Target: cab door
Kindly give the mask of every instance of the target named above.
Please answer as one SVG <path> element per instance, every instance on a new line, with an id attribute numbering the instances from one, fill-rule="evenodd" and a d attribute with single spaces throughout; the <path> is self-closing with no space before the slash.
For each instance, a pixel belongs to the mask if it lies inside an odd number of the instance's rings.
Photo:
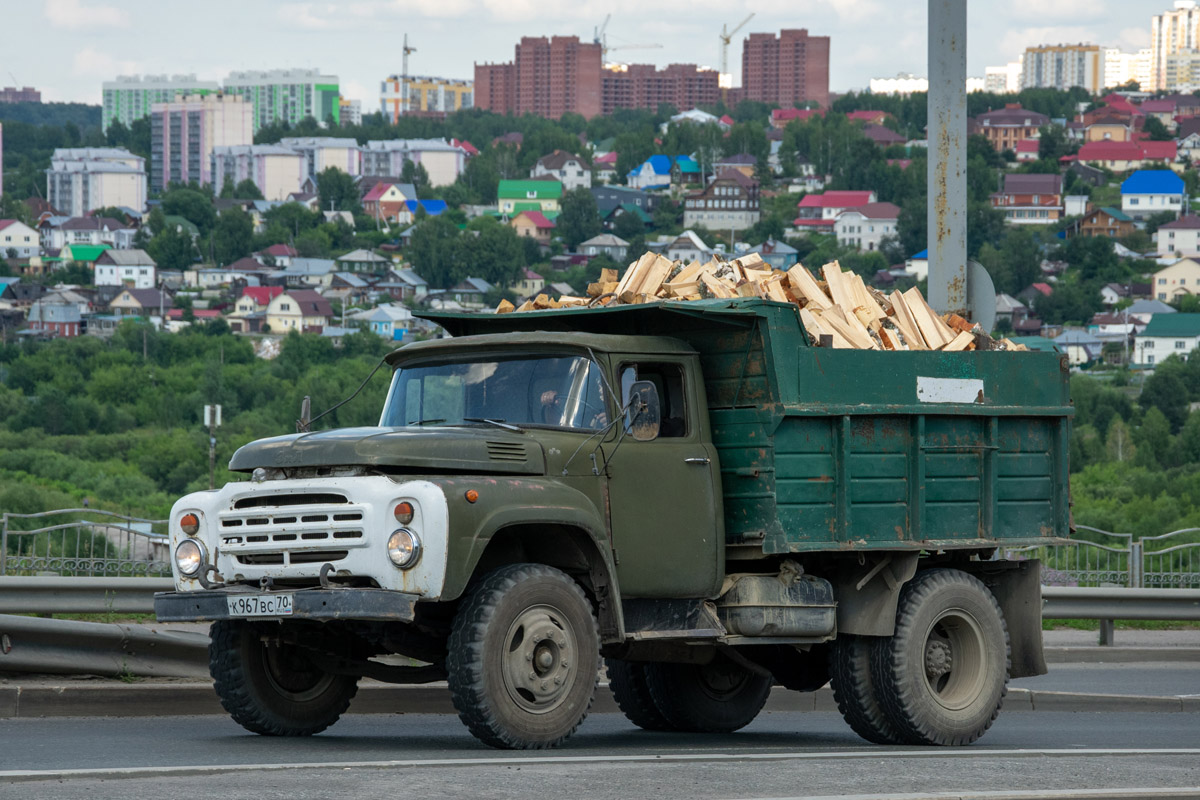
<path id="1" fill-rule="evenodd" d="M 708 597 L 715 595 L 724 574 L 723 514 L 717 453 L 710 440 L 702 386 L 694 360 L 655 358 L 621 360 L 618 367 L 622 404 L 634 379 L 654 382 L 659 394 L 662 422 L 658 439 L 640 443 L 622 431 L 624 423 L 618 423 L 618 438 L 604 444 L 609 480 L 610 521 L 621 595 L 625 597 L 659 598 Z"/>

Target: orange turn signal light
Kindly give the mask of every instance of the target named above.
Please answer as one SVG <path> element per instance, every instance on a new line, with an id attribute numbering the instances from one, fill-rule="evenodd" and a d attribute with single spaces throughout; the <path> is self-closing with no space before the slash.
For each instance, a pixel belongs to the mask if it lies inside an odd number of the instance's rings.
<path id="1" fill-rule="evenodd" d="M 465 499 L 470 503 L 474 503 L 478 500 L 479 496 L 478 492 L 474 489 L 470 489 L 465 492 Z"/>
<path id="2" fill-rule="evenodd" d="M 197 515 L 193 513 L 187 513 L 180 518 L 179 523 L 181 528 L 186 535 L 194 535 L 198 532 L 199 526 L 199 521 Z"/>
<path id="3" fill-rule="evenodd" d="M 395 507 L 394 512 L 395 519 L 401 524 L 404 525 L 411 523 L 414 517 L 414 509 L 411 503 L 406 501 L 400 503 Z"/>

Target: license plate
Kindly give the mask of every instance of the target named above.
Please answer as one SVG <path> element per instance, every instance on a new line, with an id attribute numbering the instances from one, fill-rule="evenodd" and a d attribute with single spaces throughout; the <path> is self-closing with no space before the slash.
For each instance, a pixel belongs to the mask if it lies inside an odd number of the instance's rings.
<path id="1" fill-rule="evenodd" d="M 293 615 L 293 594 L 260 594 L 258 595 L 243 595 L 227 597 L 228 612 L 231 617 L 279 616 Z"/>

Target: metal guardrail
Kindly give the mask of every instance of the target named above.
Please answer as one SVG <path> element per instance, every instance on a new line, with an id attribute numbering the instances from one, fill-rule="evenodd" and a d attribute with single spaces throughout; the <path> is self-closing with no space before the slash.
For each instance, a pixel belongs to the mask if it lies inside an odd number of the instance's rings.
<path id="1" fill-rule="evenodd" d="M 173 581 L 169 578 L 145 578 L 47 577 L 3 576 L 0 580 L 0 614 L 105 614 L 154 614 L 153 593 L 173 590 Z"/>
<path id="2" fill-rule="evenodd" d="M 0 515 L 0 575 L 35 575 L 42 573 L 83 576 L 170 576 L 169 541 L 166 531 L 167 520 L 150 520 L 97 509 L 77 508 L 26 514 L 6 512 Z"/>
<path id="3" fill-rule="evenodd" d="M 1200 590 L 1184 589 L 1142 589 L 1075 587 L 1042 587 L 1043 619 L 1149 620 L 1192 621 L 1200 620 Z"/>
<path id="4" fill-rule="evenodd" d="M 98 675 L 124 678 L 141 677 L 170 677 L 207 678 L 208 633 L 196 631 L 167 630 L 136 625 L 86 622 L 6 615 L 0 615 L 0 672 Z"/>

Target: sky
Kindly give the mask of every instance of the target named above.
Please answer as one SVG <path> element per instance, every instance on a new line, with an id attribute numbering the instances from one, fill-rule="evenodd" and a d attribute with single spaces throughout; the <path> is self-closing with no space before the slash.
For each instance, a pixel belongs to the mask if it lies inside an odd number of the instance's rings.
<path id="1" fill-rule="evenodd" d="M 752 12 L 754 16 L 733 38 L 728 57 L 735 85 L 740 85 L 741 41 L 747 33 L 799 28 L 831 37 L 830 87 L 835 92 L 865 88 L 872 77 L 892 77 L 899 73 L 926 75 L 926 3 L 919 0 L 485 0 L 343 0 L 336 2 L 267 0 L 9 0 L 8 24 L 0 52 L 0 85 L 35 86 L 47 101 L 101 103 L 101 83 L 122 74 L 195 74 L 199 79 L 221 81 L 230 71 L 312 67 L 339 77 L 343 96 L 362 101 L 365 113 L 379 110 L 379 82 L 400 71 L 403 35 L 417 51 L 410 56 L 409 74 L 472 79 L 474 63 L 510 61 L 520 36 L 573 35 L 589 41 L 609 13 L 608 46 L 658 44 L 659 48 L 612 50 L 608 59 L 638 63 L 719 65 L 721 26 L 735 27 Z M 1014 62 L 1025 47 L 1042 44 L 1087 42 L 1132 51 L 1150 45 L 1150 16 L 1171 8 L 1171 0 L 970 0 L 968 7 L 968 74 L 982 77 L 985 66 Z"/>

